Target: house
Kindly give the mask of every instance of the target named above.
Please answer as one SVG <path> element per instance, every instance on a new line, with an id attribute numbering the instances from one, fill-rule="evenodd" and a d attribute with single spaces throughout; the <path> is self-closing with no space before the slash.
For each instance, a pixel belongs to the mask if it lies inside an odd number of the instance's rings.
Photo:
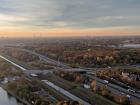
<path id="1" fill-rule="evenodd" d="M 122 72 L 123 79 L 124 78 L 129 78 L 129 73 L 126 73 Z"/>

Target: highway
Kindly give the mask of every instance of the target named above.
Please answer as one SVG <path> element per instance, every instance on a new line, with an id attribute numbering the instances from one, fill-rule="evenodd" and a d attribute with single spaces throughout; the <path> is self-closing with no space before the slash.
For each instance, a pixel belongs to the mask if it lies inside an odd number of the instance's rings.
<path id="1" fill-rule="evenodd" d="M 44 83 L 53 88 L 62 94 L 63 94 L 73 100 L 75 100 L 79 102 L 83 105 L 92 105 L 87 102 L 74 95 L 60 87 L 51 82 L 47 80 L 42 80 Z M 0 54 L 0 58 L 1 58 L 15 66 L 21 69 L 22 71 L 26 71 L 28 70 L 23 67 L 17 64 L 12 61 L 1 55 Z M 25 73 L 26 73 L 27 72 L 25 72 Z"/>
<path id="2" fill-rule="evenodd" d="M 105 81 L 101 79 L 97 77 L 96 76 L 97 85 L 100 86 L 106 85 L 109 90 L 113 93 L 120 96 L 121 95 L 126 95 L 124 96 L 128 95 L 132 96 L 130 98 L 130 100 L 134 101 L 135 99 L 135 101 L 140 103 L 140 94 L 134 93 L 134 94 L 128 91 L 126 90 L 128 89 L 125 89 L 117 85 L 110 83 L 108 83 L 108 84 L 104 82 Z M 88 75 L 90 79 L 91 78 L 94 79 L 96 78 L 92 75 L 93 76 Z"/>
<path id="3" fill-rule="evenodd" d="M 1 58 L 6 61 L 10 63 L 24 71 L 28 70 L 24 68 L 10 60 L 1 55 L 0 54 L 0 58 Z"/>
<path id="4" fill-rule="evenodd" d="M 66 63 L 60 62 L 57 61 L 52 59 L 40 54 L 30 50 L 24 49 L 19 49 L 21 50 L 29 53 L 37 56 L 42 60 L 48 63 L 53 64 L 59 67 L 56 67 L 56 70 L 61 69 L 66 71 L 79 72 L 90 72 L 93 70 L 88 70 L 87 68 L 87 71 L 84 67 L 83 69 L 81 68 L 73 68 L 67 65 Z M 94 69 L 96 68 L 91 68 Z"/>
<path id="5" fill-rule="evenodd" d="M 57 66 L 63 68 L 72 68 L 66 64 L 52 59 L 40 54 L 36 53 L 36 52 L 25 49 L 20 49 L 22 50 L 37 56 L 42 60 L 46 62 Z"/>
<path id="6" fill-rule="evenodd" d="M 134 93 L 134 94 L 128 91 L 126 90 L 128 89 L 123 88 L 120 86 L 113 84 L 109 83 L 108 85 L 108 89 L 111 91 L 113 91 L 111 92 L 119 95 L 123 94 L 132 96 L 131 97 L 130 100 L 134 100 L 140 103 L 140 94 Z M 35 52 L 29 50 L 23 49 L 23 50 L 36 55 L 40 57 L 44 60 L 47 61 L 51 61 L 58 65 L 60 65 L 61 64 L 61 66 L 65 68 L 67 70 L 66 66 L 67 68 L 68 67 L 68 69 L 73 69 L 71 68 L 69 68 L 69 66 L 67 66 L 66 65 L 62 63 L 62 64 L 59 62 L 59 63 L 56 61 L 42 55 Z M 100 79 L 101 78 L 96 78 L 98 80 L 96 81 L 100 84 L 105 85 L 105 84 L 104 80 Z M 95 78 L 94 76 L 91 76 L 91 78 Z"/>
<path id="7" fill-rule="evenodd" d="M 131 100 L 135 101 L 140 103 L 140 94 L 134 93 L 134 94 L 128 91 L 126 90 L 128 89 L 123 88 L 120 86 L 113 84 L 109 83 L 108 85 L 107 83 L 108 88 L 112 93 L 120 95 L 122 94 L 123 95 L 130 95 L 131 96 L 130 99 Z M 23 49 L 24 51 L 28 52 L 37 56 L 41 59 L 49 63 L 51 63 L 66 69 L 70 69 L 68 68 L 70 67 L 64 64 L 51 59 L 35 52 L 29 50 Z M 25 70 L 27 70 L 22 67 L 7 59 L 1 56 L 0 57 L 2 58 L 9 62 L 25 71 Z M 101 78 L 96 78 L 97 79 L 97 84 L 100 85 L 106 85 L 104 81 L 105 80 L 99 79 Z M 95 78 L 93 75 L 91 76 L 89 77 L 94 79 Z"/>
<path id="8" fill-rule="evenodd" d="M 73 100 L 80 102 L 82 105 L 92 105 L 88 103 L 89 102 L 84 101 L 78 97 L 65 90 L 64 89 L 57 86 L 51 82 L 47 80 L 41 80 L 44 82 L 48 85 L 61 93 L 70 98 Z"/>

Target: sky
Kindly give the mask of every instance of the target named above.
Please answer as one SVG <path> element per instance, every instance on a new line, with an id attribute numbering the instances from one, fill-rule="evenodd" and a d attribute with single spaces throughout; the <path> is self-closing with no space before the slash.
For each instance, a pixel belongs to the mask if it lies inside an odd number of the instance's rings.
<path id="1" fill-rule="evenodd" d="M 140 35 L 140 0 L 0 0 L 0 36 L 17 37 L 21 37 L 23 36 L 28 37 L 36 35 L 37 36 L 88 36 L 113 35 Z"/>

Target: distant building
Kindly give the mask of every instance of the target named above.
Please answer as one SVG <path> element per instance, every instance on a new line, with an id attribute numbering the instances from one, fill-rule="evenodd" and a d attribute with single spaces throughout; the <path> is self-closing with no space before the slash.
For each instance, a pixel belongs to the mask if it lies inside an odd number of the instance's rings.
<path id="1" fill-rule="evenodd" d="M 129 74 L 131 73 L 126 73 L 122 72 L 123 79 L 124 78 L 130 79 L 136 81 L 140 81 L 140 74 L 136 73 L 133 73 Z"/>
<path id="2" fill-rule="evenodd" d="M 129 73 L 126 73 L 122 72 L 123 79 L 124 78 L 129 78 Z"/>

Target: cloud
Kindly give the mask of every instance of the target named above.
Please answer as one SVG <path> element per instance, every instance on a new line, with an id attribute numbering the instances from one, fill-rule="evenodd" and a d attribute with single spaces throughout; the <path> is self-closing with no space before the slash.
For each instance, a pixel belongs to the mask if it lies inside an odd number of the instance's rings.
<path id="1" fill-rule="evenodd" d="M 0 25 L 0 26 L 4 24 L 6 25 L 10 24 L 12 26 L 22 26 L 32 27 L 53 28 L 63 28 L 61 27 L 70 28 L 94 28 L 99 27 L 130 26 L 140 26 L 140 0 L 0 0 L 0 20 L 4 20 L 3 21 Z"/>
<path id="2" fill-rule="evenodd" d="M 5 21 L 9 22 L 18 21 L 28 21 L 28 19 L 23 17 L 14 16 L 10 15 L 0 14 L 0 18 L 1 22 Z"/>

